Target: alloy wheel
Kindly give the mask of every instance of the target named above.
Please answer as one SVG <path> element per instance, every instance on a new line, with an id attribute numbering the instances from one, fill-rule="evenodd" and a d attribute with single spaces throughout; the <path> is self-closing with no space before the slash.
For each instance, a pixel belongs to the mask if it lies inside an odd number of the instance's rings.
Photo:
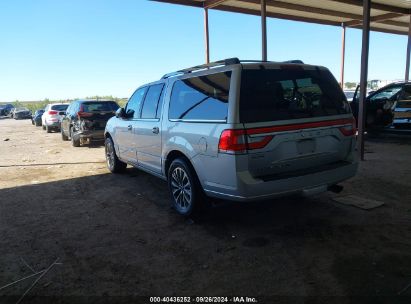
<path id="1" fill-rule="evenodd" d="M 172 177 L 171 184 L 171 189 L 174 200 L 177 207 L 183 211 L 189 209 L 192 203 L 192 186 L 188 175 L 182 167 L 176 167 L 173 171 L 171 177 Z"/>

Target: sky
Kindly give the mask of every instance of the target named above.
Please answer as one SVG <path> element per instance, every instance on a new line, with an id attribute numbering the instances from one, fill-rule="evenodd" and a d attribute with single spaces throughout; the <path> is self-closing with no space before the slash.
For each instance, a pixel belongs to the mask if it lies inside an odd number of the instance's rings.
<path id="1" fill-rule="evenodd" d="M 142 0 L 73 0 L 67 1 L 45 0 L 0 0 L 0 102 L 20 100 L 67 99 L 108 95 L 128 98 L 139 85 L 159 79 L 163 74 L 203 63 L 205 59 L 204 44 L 203 13 L 202 9 Z M 277 61 L 300 59 L 307 63 L 326 66 L 339 80 L 341 49 L 341 28 L 307 23 L 268 18 L 267 26 L 268 42 L 268 60 Z M 261 40 L 260 17 L 210 10 L 209 14 L 210 34 L 210 61 L 233 57 L 244 59 L 261 59 Z M 404 78 L 407 37 L 398 35 L 370 32 L 370 55 L 368 79 L 399 79 Z M 345 81 L 358 82 L 360 74 L 361 30 L 347 29 L 346 40 L 346 58 Z"/>

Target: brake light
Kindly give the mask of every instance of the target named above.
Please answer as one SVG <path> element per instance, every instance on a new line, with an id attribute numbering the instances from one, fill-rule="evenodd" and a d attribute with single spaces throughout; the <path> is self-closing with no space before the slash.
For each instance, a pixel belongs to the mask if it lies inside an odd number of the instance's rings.
<path id="1" fill-rule="evenodd" d="M 51 115 L 56 115 L 59 113 L 56 111 L 48 111 L 48 114 Z"/>
<path id="2" fill-rule="evenodd" d="M 340 132 L 345 136 L 352 136 L 356 135 L 356 123 L 355 118 L 353 118 L 350 125 L 344 126 L 339 128 Z"/>
<path id="3" fill-rule="evenodd" d="M 219 144 L 219 152 L 233 152 L 242 153 L 248 151 L 246 150 L 260 149 L 266 146 L 271 140 L 275 136 L 271 135 L 266 135 L 249 137 L 250 134 L 257 134 L 253 128 L 248 130 L 244 129 L 239 129 L 235 130 L 231 129 L 228 129 L 223 131 L 220 137 Z"/>

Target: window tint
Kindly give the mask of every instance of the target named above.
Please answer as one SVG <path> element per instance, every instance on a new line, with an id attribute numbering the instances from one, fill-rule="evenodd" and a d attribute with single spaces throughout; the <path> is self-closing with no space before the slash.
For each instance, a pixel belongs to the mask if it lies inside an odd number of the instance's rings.
<path id="1" fill-rule="evenodd" d="M 231 72 L 224 72 L 181 80 L 176 81 L 173 87 L 170 103 L 169 115 L 169 119 L 207 120 L 227 120 L 229 90 L 230 86 Z"/>
<path id="2" fill-rule="evenodd" d="M 128 102 L 125 110 L 128 115 L 131 112 L 129 111 L 134 111 L 133 118 L 139 118 L 140 107 L 147 88 L 148 87 L 143 87 L 145 88 L 141 88 L 136 91 L 129 100 Z"/>
<path id="3" fill-rule="evenodd" d="M 68 104 L 63 104 L 65 105 L 53 105 L 51 106 L 51 110 L 60 111 L 64 111 L 68 108 Z"/>
<path id="4" fill-rule="evenodd" d="M 159 102 L 159 99 L 164 85 L 162 84 L 158 84 L 150 87 L 149 88 L 145 98 L 142 110 L 141 118 L 156 118 L 156 115 Z"/>
<path id="5" fill-rule="evenodd" d="M 116 111 L 119 107 L 116 102 L 99 102 L 95 101 L 97 102 L 86 102 L 82 104 L 82 111 L 85 112 L 112 112 Z"/>
<path id="6" fill-rule="evenodd" d="M 241 122 L 259 122 L 302 118 L 324 116 L 341 114 L 345 114 L 350 112 L 345 96 L 335 79 L 329 71 L 321 70 L 307 70 L 297 68 L 293 69 L 259 70 L 242 70 L 240 105 L 240 118 Z"/>

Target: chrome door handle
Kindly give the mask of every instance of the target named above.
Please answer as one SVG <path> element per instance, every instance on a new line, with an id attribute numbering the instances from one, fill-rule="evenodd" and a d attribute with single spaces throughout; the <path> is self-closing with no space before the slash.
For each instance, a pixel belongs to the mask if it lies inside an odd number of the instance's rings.
<path id="1" fill-rule="evenodd" d="M 154 134 L 158 134 L 159 132 L 159 128 L 157 127 L 153 127 L 152 131 Z"/>
<path id="2" fill-rule="evenodd" d="M 132 130 L 132 125 L 128 125 L 127 129 L 130 131 Z"/>

